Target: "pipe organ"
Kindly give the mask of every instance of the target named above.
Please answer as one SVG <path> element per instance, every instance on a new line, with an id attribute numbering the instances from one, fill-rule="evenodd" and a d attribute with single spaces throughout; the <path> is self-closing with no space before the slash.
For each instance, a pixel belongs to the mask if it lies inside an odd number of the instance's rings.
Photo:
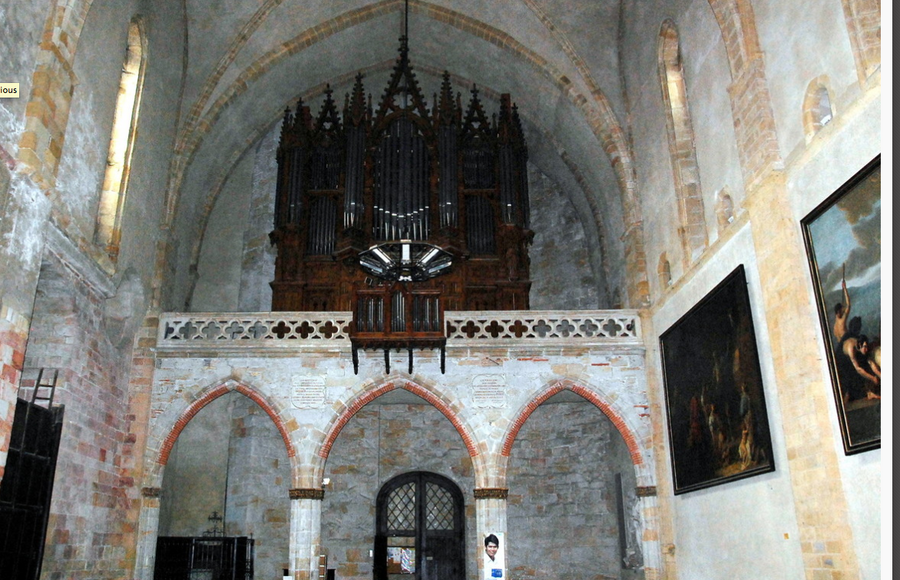
<path id="1" fill-rule="evenodd" d="M 439 95 L 435 95 L 429 111 L 409 62 L 405 37 L 391 79 L 376 110 L 364 90 L 362 74 L 357 76 L 352 92 L 345 97 L 341 114 L 329 87 L 317 116 L 302 101 L 285 113 L 280 140 L 274 226 L 269 238 L 277 248 L 272 310 L 280 311 L 358 310 L 373 316 L 358 321 L 360 331 L 433 332 L 443 310 L 500 310 L 528 308 L 530 287 L 528 247 L 534 235 L 529 228 L 527 150 L 518 112 L 507 94 L 501 95 L 499 112 L 489 119 L 474 87 L 465 110 L 459 94 L 453 95 L 449 74 L 445 72 Z M 391 244 L 406 248 L 422 246 L 417 265 L 427 270 L 429 260 L 443 260 L 434 273 L 418 276 L 379 274 L 379 255 L 388 265 Z M 377 247 L 386 250 L 369 257 L 373 268 L 361 268 L 361 256 Z M 407 314 L 417 320 L 399 320 Z"/>

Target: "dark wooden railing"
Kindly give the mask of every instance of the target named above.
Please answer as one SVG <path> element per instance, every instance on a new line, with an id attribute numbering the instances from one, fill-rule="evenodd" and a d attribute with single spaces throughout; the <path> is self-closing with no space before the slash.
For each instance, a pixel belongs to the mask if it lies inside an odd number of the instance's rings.
<path id="1" fill-rule="evenodd" d="M 414 349 L 440 349 L 442 373 L 444 369 L 444 348 L 446 344 L 443 309 L 441 302 L 441 291 L 433 289 L 411 289 L 403 284 L 358 290 L 356 294 L 355 307 L 350 328 L 350 337 L 353 355 L 354 370 L 358 373 L 358 349 L 379 349 L 384 351 L 386 371 L 390 372 L 389 352 L 394 349 L 405 350 L 409 353 L 409 372 L 412 373 Z"/>

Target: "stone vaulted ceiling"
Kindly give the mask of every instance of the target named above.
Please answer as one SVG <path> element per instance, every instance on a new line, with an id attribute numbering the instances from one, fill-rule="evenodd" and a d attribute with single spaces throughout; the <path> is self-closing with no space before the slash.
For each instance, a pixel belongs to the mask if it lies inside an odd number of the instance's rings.
<path id="1" fill-rule="evenodd" d="M 622 237 L 626 228 L 637 219 L 631 197 L 631 164 L 622 124 L 625 115 L 618 54 L 620 0 L 409 0 L 410 59 L 426 96 L 436 92 L 442 71 L 450 71 L 455 90 L 462 92 L 465 103 L 472 85 L 477 86 L 488 110 L 496 110 L 499 94 L 509 92 L 524 118 L 532 162 L 566 192 L 582 217 L 596 262 L 602 259 L 604 269 L 623 260 Z M 293 106 L 300 95 L 316 109 L 327 83 L 331 85 L 340 103 L 358 71 L 366 74 L 365 88 L 377 101 L 396 57 L 403 26 L 403 0 L 186 0 L 187 43 L 181 119 L 169 189 L 169 220 L 180 241 L 179 271 L 196 262 L 210 210 L 235 164 L 264 135 L 277 125 L 286 106 Z"/>

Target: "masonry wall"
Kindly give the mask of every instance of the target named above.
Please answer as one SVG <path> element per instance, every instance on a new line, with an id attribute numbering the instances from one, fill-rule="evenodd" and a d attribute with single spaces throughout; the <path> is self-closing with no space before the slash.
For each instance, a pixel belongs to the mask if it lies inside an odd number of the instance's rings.
<path id="1" fill-rule="evenodd" d="M 872 580 L 880 574 L 879 450 L 848 456 L 843 452 L 820 326 L 799 222 L 880 152 L 880 70 L 856 54 L 847 2 L 712 2 L 690 1 L 627 4 L 622 55 L 625 87 L 630 110 L 653 303 L 649 310 L 654 335 L 662 334 L 739 264 L 746 266 L 776 459 L 775 473 L 667 499 L 664 491 L 662 503 L 671 506 L 672 543 L 664 553 L 671 555 L 670 574 L 683 579 L 829 577 L 849 574 Z M 709 246 L 696 261 L 685 260 L 679 246 L 678 223 L 668 150 L 663 140 L 663 104 L 658 83 L 658 34 L 665 18 L 671 18 L 678 30 L 698 162 Z M 812 81 L 825 83 L 835 118 L 815 135 L 804 126 L 804 97 Z M 660 457 L 668 453 L 664 409 L 664 382 L 658 360 L 650 365 L 659 422 Z M 732 223 L 722 220 L 721 193 L 728 192 L 734 204 Z M 668 287 L 656 272 L 663 256 L 669 260 L 673 282 Z M 661 462 L 660 488 L 669 486 L 669 462 Z M 755 559 L 745 545 L 768 553 L 766 560 Z M 858 34 L 879 35 L 869 20 L 861 19 L 869 28 Z M 729 517 L 717 517 L 727 505 Z M 658 356 L 652 344 L 649 359 Z"/>
<path id="2" fill-rule="evenodd" d="M 535 310 L 566 309 L 593 309 L 607 306 L 605 281 L 601 279 L 602 274 L 594 270 L 585 238 L 585 230 L 580 217 L 560 187 L 545 175 L 537 171 L 530 171 L 529 176 L 529 191 L 531 207 L 531 227 L 535 234 L 534 242 L 529 248 L 529 257 L 531 261 L 532 285 L 530 296 L 530 307 Z"/>
<path id="3" fill-rule="evenodd" d="M 458 348 L 449 350 L 443 374 L 436 353 L 416 352 L 414 376 L 405 373 L 406 353 L 391 353 L 392 372 L 386 375 L 382 352 L 359 352 L 359 374 L 354 374 L 349 348 L 319 340 L 311 352 L 295 353 L 283 351 L 274 356 L 227 354 L 205 358 L 168 352 L 158 360 L 153 382 L 152 421 L 143 486 L 160 487 L 159 475 L 167 470 L 157 463 L 167 453 L 182 417 L 200 417 L 206 410 L 205 402 L 238 390 L 260 403 L 289 442 L 293 487 L 317 489 L 327 477 L 322 504 L 322 543 L 339 575 L 361 576 L 370 573 L 375 494 L 391 476 L 420 468 L 445 475 L 458 483 L 466 499 L 467 526 L 494 525 L 474 517 L 477 506 L 471 491 L 477 487 L 505 486 L 506 476 L 504 442 L 534 399 L 571 388 L 593 402 L 593 420 L 604 422 L 603 413 L 614 422 L 628 450 L 617 455 L 616 465 L 628 466 L 634 479 L 625 486 L 652 488 L 655 459 L 651 450 L 641 347 L 609 345 L 563 349 L 523 345 L 513 349 Z M 640 521 L 634 532 L 643 552 L 656 554 L 656 528 L 651 503 L 632 508 L 631 521 Z M 467 571 L 473 575 L 476 571 L 480 528 L 467 527 Z M 378 404 L 377 396 L 402 398 L 394 404 Z M 431 403 L 407 407 L 413 394 Z M 340 424 L 339 436 L 329 438 Z M 655 554 L 648 565 L 655 569 Z"/>
<path id="4" fill-rule="evenodd" d="M 709 292 L 735 268 L 742 263 L 747 270 L 748 286 L 762 374 L 767 414 L 773 446 L 775 471 L 743 480 L 677 496 L 672 502 L 673 518 L 676 525 L 674 547 L 678 563 L 678 578 L 714 580 L 720 578 L 751 579 L 768 578 L 803 578 L 802 559 L 791 482 L 791 469 L 786 452 L 782 415 L 791 413 L 780 406 L 765 317 L 750 230 L 745 226 L 731 235 L 719 252 L 714 263 L 707 264 L 657 307 L 653 320 L 654 328 L 664 332 L 697 303 L 697 297 Z M 766 554 L 765 559 L 755 558 L 745 550 L 745 546 L 755 546 Z M 665 486 L 671 485 L 671 466 L 667 458 L 665 465 Z M 667 455 L 671 441 L 666 434 L 664 448 Z"/>
<path id="5" fill-rule="evenodd" d="M 818 142 L 813 142 L 789 169 L 790 174 L 787 184 L 792 210 L 796 220 L 801 220 L 822 203 L 850 177 L 881 152 L 881 118 L 882 103 L 879 90 L 869 90 L 817 135 Z M 882 497 L 881 492 L 882 462 L 880 449 L 848 456 L 843 451 L 825 355 L 826 344 L 820 332 L 816 332 L 815 346 L 817 371 L 824 379 L 819 392 L 828 402 L 830 412 L 826 424 L 837 459 L 838 472 L 834 474 L 844 494 L 852 532 L 853 546 L 859 556 L 861 575 L 866 580 L 875 580 L 882 576 Z M 882 301 L 888 294 L 886 282 L 890 275 L 889 267 L 882 276 Z M 772 315 L 778 320 L 777 324 L 790 324 L 794 320 L 776 312 Z M 812 304 L 815 300 L 811 283 L 804 298 Z M 807 324 L 819 323 L 808 319 Z"/>
<path id="6" fill-rule="evenodd" d="M 182 37 L 180 14 L 142 2 L 0 2 L 3 82 L 19 82 L 21 97 L 0 102 L 0 157 L 10 176 L 8 194 L 2 200 L 0 227 L 0 336 L 3 371 L 0 381 L 0 478 L 5 472 L 7 437 L 22 367 L 59 367 L 62 379 L 57 401 L 67 406 L 45 553 L 44 578 L 102 578 L 127 576 L 133 566 L 138 492 L 132 460 L 137 439 L 131 428 L 138 417 L 146 423 L 140 408 L 135 412 L 130 386 L 131 352 L 150 298 L 159 232 L 158 225 L 165 199 L 165 178 L 178 109 Z M 103 250 L 93 244 L 93 232 L 113 113 L 124 56 L 129 20 L 140 12 L 147 32 L 147 60 L 139 134 L 135 142 L 130 186 L 122 217 L 122 236 L 118 264 L 101 266 Z"/>
<path id="7" fill-rule="evenodd" d="M 242 395 L 231 395 L 235 398 L 231 421 L 231 431 L 227 480 L 225 531 L 227 535 L 248 536 L 254 539 L 254 578 L 278 578 L 289 564 L 290 501 L 288 491 L 291 481 L 290 467 L 283 441 L 269 416 L 252 400 Z"/>
<path id="8" fill-rule="evenodd" d="M 351 580 L 364 580 L 372 577 L 372 559 L 369 555 L 374 546 L 376 498 L 381 487 L 393 477 L 412 471 L 429 471 L 450 478 L 462 491 L 465 504 L 465 544 L 468 563 L 474 562 L 476 541 L 472 490 L 475 486 L 472 462 L 459 435 L 451 423 L 436 408 L 424 404 L 370 404 L 355 415 L 342 431 L 329 456 L 325 471 L 330 483 L 326 486 L 322 509 L 322 550 L 328 557 L 328 567 L 336 569 L 336 577 Z M 468 564 L 466 578 L 477 578 L 475 567 Z"/>
<path id="9" fill-rule="evenodd" d="M 25 362 L 26 367 L 59 369 L 60 376 L 54 403 L 66 406 L 57 463 L 42 574 L 46 578 L 96 579 L 119 578 L 126 573 L 124 538 L 131 530 L 131 523 L 126 521 L 124 495 L 119 460 L 126 433 L 127 400 L 120 384 L 129 369 L 105 335 L 103 325 L 102 297 L 55 259 L 47 259 L 42 268 Z"/>
<path id="10" fill-rule="evenodd" d="M 39 50 L 41 36 L 45 25 L 51 3 L 47 0 L 24 3 L 7 0 L 3 0 L 0 5 L 0 50 L 5 56 L 0 63 L 0 78 L 5 82 L 18 82 L 20 95 L 29 95 L 32 84 L 32 73 Z M 18 139 L 24 126 L 24 118 L 27 99 L 21 96 L 17 99 L 0 99 L 0 147 L 13 159 L 18 149 Z"/>
<path id="11" fill-rule="evenodd" d="M 634 501 L 634 471 L 621 437 L 598 408 L 586 402 L 546 402 L 532 413 L 517 436 L 509 461 L 508 559 L 511 563 L 510 577 L 526 580 L 557 577 L 578 580 L 620 579 L 627 569 L 619 548 L 631 549 L 630 563 L 633 567 L 641 560 L 634 529 L 623 531 L 626 546 L 620 546 L 620 533 L 616 475 L 621 475 L 625 496 L 623 521 L 630 520 Z"/>

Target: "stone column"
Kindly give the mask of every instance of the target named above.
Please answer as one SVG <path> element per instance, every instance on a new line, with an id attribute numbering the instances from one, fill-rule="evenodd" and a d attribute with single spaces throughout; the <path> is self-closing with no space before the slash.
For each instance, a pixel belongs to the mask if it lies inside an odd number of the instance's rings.
<path id="1" fill-rule="evenodd" d="M 476 488 L 474 491 L 476 511 L 476 525 L 478 546 L 476 552 L 479 556 L 475 559 L 478 572 L 478 578 L 484 578 L 484 538 L 489 534 L 497 534 L 501 541 L 501 550 L 504 555 L 508 554 L 507 545 L 503 545 L 509 541 L 507 533 L 507 508 L 508 488 Z M 504 571 L 503 579 L 507 579 L 509 566 L 504 557 Z"/>
<path id="2" fill-rule="evenodd" d="M 289 491 L 291 500 L 289 559 L 291 568 L 290 572 L 294 580 L 319 580 L 319 555 L 321 539 L 321 521 L 322 501 L 324 497 L 324 490 L 313 488 L 294 488 Z"/>
<path id="3" fill-rule="evenodd" d="M 138 529 L 138 534 L 135 558 L 135 568 L 133 577 L 137 580 L 153 580 L 155 564 L 155 555 L 158 532 L 160 508 L 160 488 L 144 487 L 141 491 L 142 498 Z"/>
<path id="4" fill-rule="evenodd" d="M 640 539 L 642 553 L 644 576 L 645 580 L 659 580 L 664 577 L 665 564 L 663 560 L 673 560 L 672 553 L 664 554 L 661 548 L 660 531 L 659 503 L 656 486 L 638 486 L 636 490 L 643 527 Z"/>

